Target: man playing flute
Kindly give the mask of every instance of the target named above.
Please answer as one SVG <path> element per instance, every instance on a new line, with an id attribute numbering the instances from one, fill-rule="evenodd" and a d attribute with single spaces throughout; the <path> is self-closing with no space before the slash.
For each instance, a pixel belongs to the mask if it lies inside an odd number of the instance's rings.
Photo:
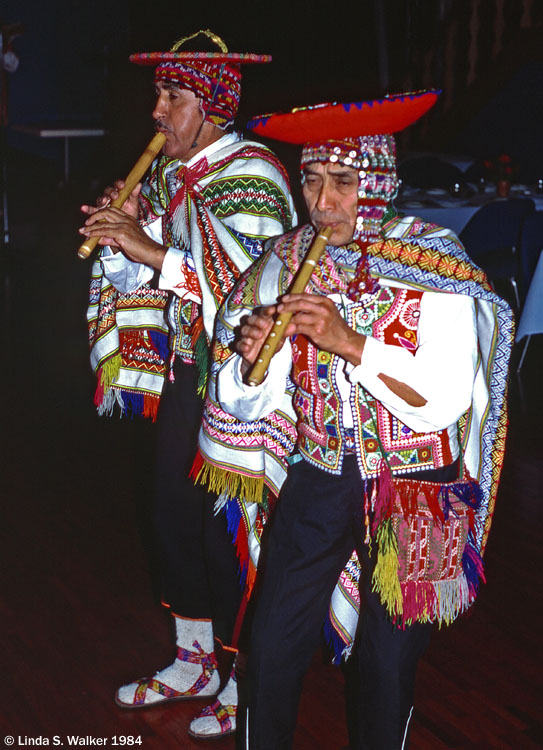
<path id="1" fill-rule="evenodd" d="M 100 412 L 111 412 L 116 402 L 124 410 L 153 416 L 164 381 L 158 416 L 155 503 L 154 516 L 159 554 L 163 603 L 170 608 L 175 623 L 177 656 L 171 665 L 152 676 L 120 687 L 115 697 L 119 707 L 142 708 L 182 699 L 217 695 L 220 683 L 213 641 L 216 637 L 229 649 L 241 595 L 237 561 L 223 515 L 214 515 L 214 497 L 187 477 L 195 455 L 207 373 L 208 352 L 216 312 L 241 272 L 260 255 L 261 241 L 291 228 L 295 214 L 285 170 L 271 151 L 232 130 L 240 97 L 241 63 L 270 61 L 263 55 L 228 53 L 222 41 L 208 30 L 206 35 L 221 48 L 219 52 L 188 52 L 177 42 L 170 52 L 133 54 L 133 63 L 155 65 L 156 104 L 152 114 L 157 128 L 167 139 L 145 182 L 136 188 L 121 210 L 108 205 L 123 183 L 107 191 L 97 208 L 82 207 L 89 217 L 80 231 L 87 237 L 99 236 L 104 248 L 94 268 L 89 311 L 91 359 L 99 380 L 96 399 Z M 234 671 L 215 702 L 190 724 L 190 733 L 197 737 L 221 736 L 235 731 L 237 688 Z M 169 327 L 169 355 L 164 341 Z"/>
<path id="2" fill-rule="evenodd" d="M 355 549 L 360 567 L 360 615 L 353 653 L 359 679 L 358 730 L 351 746 L 363 750 L 399 750 L 407 747 L 417 664 L 428 643 L 433 622 L 450 623 L 475 600 L 503 457 L 506 423 L 505 391 L 513 331 L 511 310 L 492 290 L 483 272 L 472 263 L 453 232 L 412 217 L 397 215 L 392 202 L 398 187 L 393 133 L 413 122 L 435 102 L 437 92 L 420 92 L 376 101 L 316 106 L 258 118 L 248 126 L 263 135 L 304 145 L 301 159 L 303 192 L 312 223 L 268 242 L 261 258 L 242 276 L 217 319 L 217 355 L 210 394 L 223 411 L 254 426 L 279 411 L 297 418 L 297 438 L 274 513 L 252 631 L 248 670 L 247 747 L 251 750 L 287 750 L 292 744 L 303 678 L 316 648 L 338 577 Z M 278 312 L 292 312 L 282 346 L 270 361 L 268 374 L 261 385 L 248 385 L 247 378 Z M 330 239 L 305 294 L 288 294 L 291 282 L 318 230 L 332 228 Z M 206 445 L 206 420 L 200 446 Z M 237 353 L 225 356 L 230 345 Z"/>

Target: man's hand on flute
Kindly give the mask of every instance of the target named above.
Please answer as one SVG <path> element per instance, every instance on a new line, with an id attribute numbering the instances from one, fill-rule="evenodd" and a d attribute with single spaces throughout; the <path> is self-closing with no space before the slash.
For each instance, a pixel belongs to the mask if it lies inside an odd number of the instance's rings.
<path id="1" fill-rule="evenodd" d="M 115 181 L 114 185 L 106 187 L 103 194 L 97 199 L 96 206 L 84 205 L 81 206 L 81 211 L 86 214 L 91 215 L 102 209 L 108 207 L 111 203 L 119 197 L 120 190 L 125 187 L 125 181 L 120 179 Z M 141 191 L 142 183 L 138 183 L 130 195 L 123 204 L 122 211 L 127 214 L 135 218 L 138 218 L 138 205 L 139 195 Z"/>
<path id="2" fill-rule="evenodd" d="M 313 342 L 319 349 L 336 354 L 355 365 L 360 364 L 366 337 L 350 328 L 340 314 L 332 300 L 323 296 L 304 293 L 300 294 L 288 294 L 283 296 L 277 308 L 278 313 L 292 312 L 292 317 L 285 331 L 285 335 L 290 336 L 297 334 L 303 334 Z"/>
<path id="3" fill-rule="evenodd" d="M 111 203 L 119 197 L 120 192 L 125 186 L 125 181 L 120 179 L 115 181 L 114 185 L 106 187 L 103 194 L 97 199 L 96 206 L 87 205 L 85 204 L 81 206 L 81 211 L 91 217 L 98 213 L 98 218 L 94 221 L 104 221 L 106 217 L 103 211 L 111 207 Z M 142 184 L 138 183 L 132 192 L 125 201 L 121 209 L 122 213 L 137 220 L 138 216 L 138 207 L 139 195 L 141 191 Z M 124 250 L 129 257 L 134 260 L 140 260 L 140 258 L 136 258 L 129 255 L 128 248 L 123 247 L 113 236 L 107 236 L 102 233 L 99 237 L 99 244 L 108 245 L 115 254 L 120 250 Z M 84 229 L 91 226 L 91 223 L 88 219 L 85 224 L 79 231 L 87 237 L 96 236 L 96 232 L 86 234 Z"/>
<path id="4" fill-rule="evenodd" d="M 115 252 L 115 248 L 122 250 L 130 260 L 146 264 L 161 271 L 166 248 L 153 240 L 145 233 L 135 217 L 120 209 L 109 206 L 108 207 L 94 210 L 79 231 L 86 237 L 98 237 L 101 245 L 109 245 Z"/>
<path id="5" fill-rule="evenodd" d="M 245 319 L 239 330 L 239 336 L 233 347 L 242 358 L 241 371 L 243 377 L 255 362 L 266 339 L 273 326 L 275 313 L 277 309 L 275 305 L 260 308 Z M 277 352 L 282 347 L 283 343 L 282 341 L 278 347 Z"/>
<path id="6" fill-rule="evenodd" d="M 332 300 L 326 297 L 308 294 L 293 294 L 283 296 L 277 308 L 277 313 L 292 312 L 293 315 L 285 331 L 285 335 L 305 334 L 319 349 L 337 354 L 347 361 L 356 366 L 360 364 L 367 336 L 352 330 L 341 316 Z M 408 385 L 380 372 L 378 376 L 390 390 L 412 406 L 423 407 L 428 401 Z"/>
<path id="7" fill-rule="evenodd" d="M 262 346 L 272 327 L 275 313 L 289 312 L 293 315 L 284 332 L 282 341 L 276 351 L 280 350 L 284 342 L 284 338 L 297 334 L 304 334 L 320 349 L 335 353 L 356 365 L 360 363 L 366 337 L 353 331 L 343 319 L 332 301 L 325 297 L 309 294 L 287 294 L 282 297 L 278 305 L 261 308 L 248 317 L 240 329 L 240 337 L 236 345 L 236 349 L 243 359 L 241 369 L 243 376 L 257 359 Z"/>

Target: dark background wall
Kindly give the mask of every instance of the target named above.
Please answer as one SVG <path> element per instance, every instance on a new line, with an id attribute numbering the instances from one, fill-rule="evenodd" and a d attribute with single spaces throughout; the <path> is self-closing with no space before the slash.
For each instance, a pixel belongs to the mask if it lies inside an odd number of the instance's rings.
<path id="1" fill-rule="evenodd" d="M 18 71 L 6 76 L 9 86 L 9 125 L 43 121 L 73 121 L 83 124 L 99 123 L 108 129 L 107 139 L 72 141 L 70 153 L 74 170 L 92 169 L 100 179 L 121 175 L 131 164 L 151 133 L 152 71 L 129 64 L 128 57 L 131 52 L 169 48 L 175 39 L 207 26 L 224 38 L 231 50 L 273 53 L 274 61 L 271 65 L 245 66 L 240 121 L 257 113 L 328 100 L 354 100 L 409 89 L 433 86 L 453 89 L 447 78 L 447 63 L 456 53 L 467 62 L 469 50 L 470 8 L 477 4 L 479 29 L 486 30 L 489 51 L 499 3 L 494 0 L 347 0 L 279 0 L 268 2 L 233 0 L 229 2 L 164 0 L 159 4 L 119 0 L 110 3 L 103 0 L 2 0 L 0 23 L 22 22 L 25 31 L 13 43 L 21 61 Z M 439 147 L 484 157 L 488 152 L 515 151 L 517 156 L 543 173 L 538 108 L 543 88 L 541 63 L 522 66 L 506 65 L 505 79 L 490 98 L 477 94 L 468 106 L 469 121 L 453 127 Z M 8 132 L 11 147 L 62 163 L 62 142 L 46 142 L 14 132 L 11 126 Z M 457 27 L 465 34 L 454 49 L 446 45 L 444 29 L 455 10 Z M 502 24 L 507 32 L 518 21 L 527 0 L 507 0 L 504 8 L 518 8 L 514 18 L 506 16 Z M 487 53 L 480 55 L 477 69 L 484 84 L 489 76 L 484 70 Z M 457 77 L 455 96 L 461 95 L 461 86 Z M 430 120 L 444 114 L 436 109 Z M 402 137 L 400 146 L 411 146 Z"/>
<path id="2" fill-rule="evenodd" d="M 307 0 L 280 0 L 274 3 L 244 2 L 165 2 L 155 5 L 119 0 L 115 3 L 60 0 L 3 0 L 0 20 L 4 23 L 22 22 L 24 33 L 14 41 L 14 46 L 20 57 L 20 68 L 9 76 L 9 121 L 11 125 L 44 120 L 69 120 L 104 123 L 110 132 L 112 143 L 106 145 L 110 161 L 122 163 L 126 155 L 132 160 L 149 132 L 152 101 L 151 71 L 130 64 L 127 59 L 130 52 L 169 48 L 176 39 L 200 28 L 209 27 L 224 38 L 231 50 L 273 53 L 272 65 L 245 67 L 241 118 L 260 112 L 331 99 L 359 98 L 379 93 L 376 21 L 373 1 L 349 2 L 337 13 L 333 3 Z M 42 143 L 35 139 L 10 132 L 11 146 L 61 159 L 61 143 Z M 84 147 L 73 142 L 74 163 L 82 159 L 84 152 L 95 151 L 97 145 L 86 140 Z"/>

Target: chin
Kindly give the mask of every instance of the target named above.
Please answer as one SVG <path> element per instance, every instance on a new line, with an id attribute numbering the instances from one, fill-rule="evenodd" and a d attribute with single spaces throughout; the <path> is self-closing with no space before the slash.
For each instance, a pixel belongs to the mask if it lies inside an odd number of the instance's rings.
<path id="1" fill-rule="evenodd" d="M 352 241 L 353 231 L 346 223 L 340 222 L 333 224 L 333 231 L 328 244 L 335 246 L 340 246 L 348 244 Z M 323 229 L 327 226 L 326 222 L 319 221 L 312 221 L 314 227 L 319 231 Z"/>
<path id="2" fill-rule="evenodd" d="M 172 159 L 183 159 L 183 156 L 179 154 L 180 149 L 178 145 L 169 141 L 169 139 L 167 139 L 165 144 L 162 149 L 162 154 Z"/>
<path id="3" fill-rule="evenodd" d="M 349 244 L 352 240 L 352 234 L 344 230 L 338 229 L 337 231 L 333 231 L 328 244 L 335 246 L 341 246 Z"/>

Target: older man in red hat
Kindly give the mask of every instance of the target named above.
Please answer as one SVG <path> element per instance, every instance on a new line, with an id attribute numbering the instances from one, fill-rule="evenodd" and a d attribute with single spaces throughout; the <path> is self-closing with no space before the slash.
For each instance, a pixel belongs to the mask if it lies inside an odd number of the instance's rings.
<path id="1" fill-rule="evenodd" d="M 95 265 L 89 312 L 92 363 L 99 380 L 96 399 L 100 412 L 111 412 L 117 403 L 122 411 L 154 416 L 162 392 L 159 412 L 155 514 L 163 601 L 170 608 L 175 620 L 177 655 L 172 664 L 151 677 L 122 686 L 115 697 L 119 707 L 142 708 L 188 698 L 215 696 L 220 682 L 214 650 L 214 637 L 229 648 L 241 594 L 237 564 L 223 516 L 214 515 L 214 497 L 187 478 L 195 454 L 202 407 L 207 373 L 207 354 L 216 312 L 238 277 L 260 254 L 262 240 L 289 230 L 295 216 L 286 172 L 270 150 L 242 137 L 232 129 L 240 97 L 241 63 L 269 62 L 270 57 L 228 52 L 221 39 L 206 31 L 219 52 L 188 52 L 181 39 L 169 52 L 143 53 L 131 56 L 134 63 L 155 66 L 156 104 L 152 116 L 167 140 L 145 183 L 134 191 L 122 210 L 108 206 L 121 182 L 99 201 L 100 210 L 82 207 L 90 215 L 81 231 L 85 236 L 99 236 L 105 247 Z M 191 724 L 191 735 L 208 737 L 234 732 L 237 694 L 234 672 L 216 702 Z M 169 351 L 165 337 L 169 327 Z"/>
<path id="2" fill-rule="evenodd" d="M 336 581 L 355 550 L 360 567 L 360 616 L 353 651 L 359 678 L 358 731 L 352 746 L 364 750 L 398 750 L 406 748 L 417 664 L 428 643 L 432 622 L 450 623 L 475 600 L 503 456 L 506 415 L 505 397 L 507 365 L 512 343 L 512 318 L 509 306 L 494 294 L 482 271 L 472 264 L 453 232 L 412 217 L 398 216 L 392 202 L 398 188 L 393 134 L 418 118 L 435 102 L 437 92 L 419 92 L 368 102 L 322 105 L 259 118 L 249 125 L 262 135 L 304 144 L 302 155 L 303 192 L 312 223 L 266 244 L 266 251 L 238 283 L 217 320 L 216 373 L 209 394 L 214 399 L 199 442 L 206 463 L 214 464 L 207 434 L 222 412 L 247 423 L 246 435 L 277 413 L 297 419 L 297 437 L 289 461 L 283 461 L 286 475 L 273 519 L 251 640 L 247 737 L 249 750 L 284 750 L 291 748 L 303 678 L 319 639 Z M 275 312 L 292 314 L 282 346 L 271 360 L 266 380 L 252 386 L 251 369 L 273 324 Z M 332 232 L 306 292 L 292 295 L 288 289 L 316 235 L 325 226 Z M 230 465 L 240 472 L 247 463 L 230 455 Z M 254 463 L 255 444 L 239 445 Z M 273 482 L 263 474 L 263 486 L 279 485 L 276 467 Z M 225 354 L 233 344 L 238 354 Z"/>

